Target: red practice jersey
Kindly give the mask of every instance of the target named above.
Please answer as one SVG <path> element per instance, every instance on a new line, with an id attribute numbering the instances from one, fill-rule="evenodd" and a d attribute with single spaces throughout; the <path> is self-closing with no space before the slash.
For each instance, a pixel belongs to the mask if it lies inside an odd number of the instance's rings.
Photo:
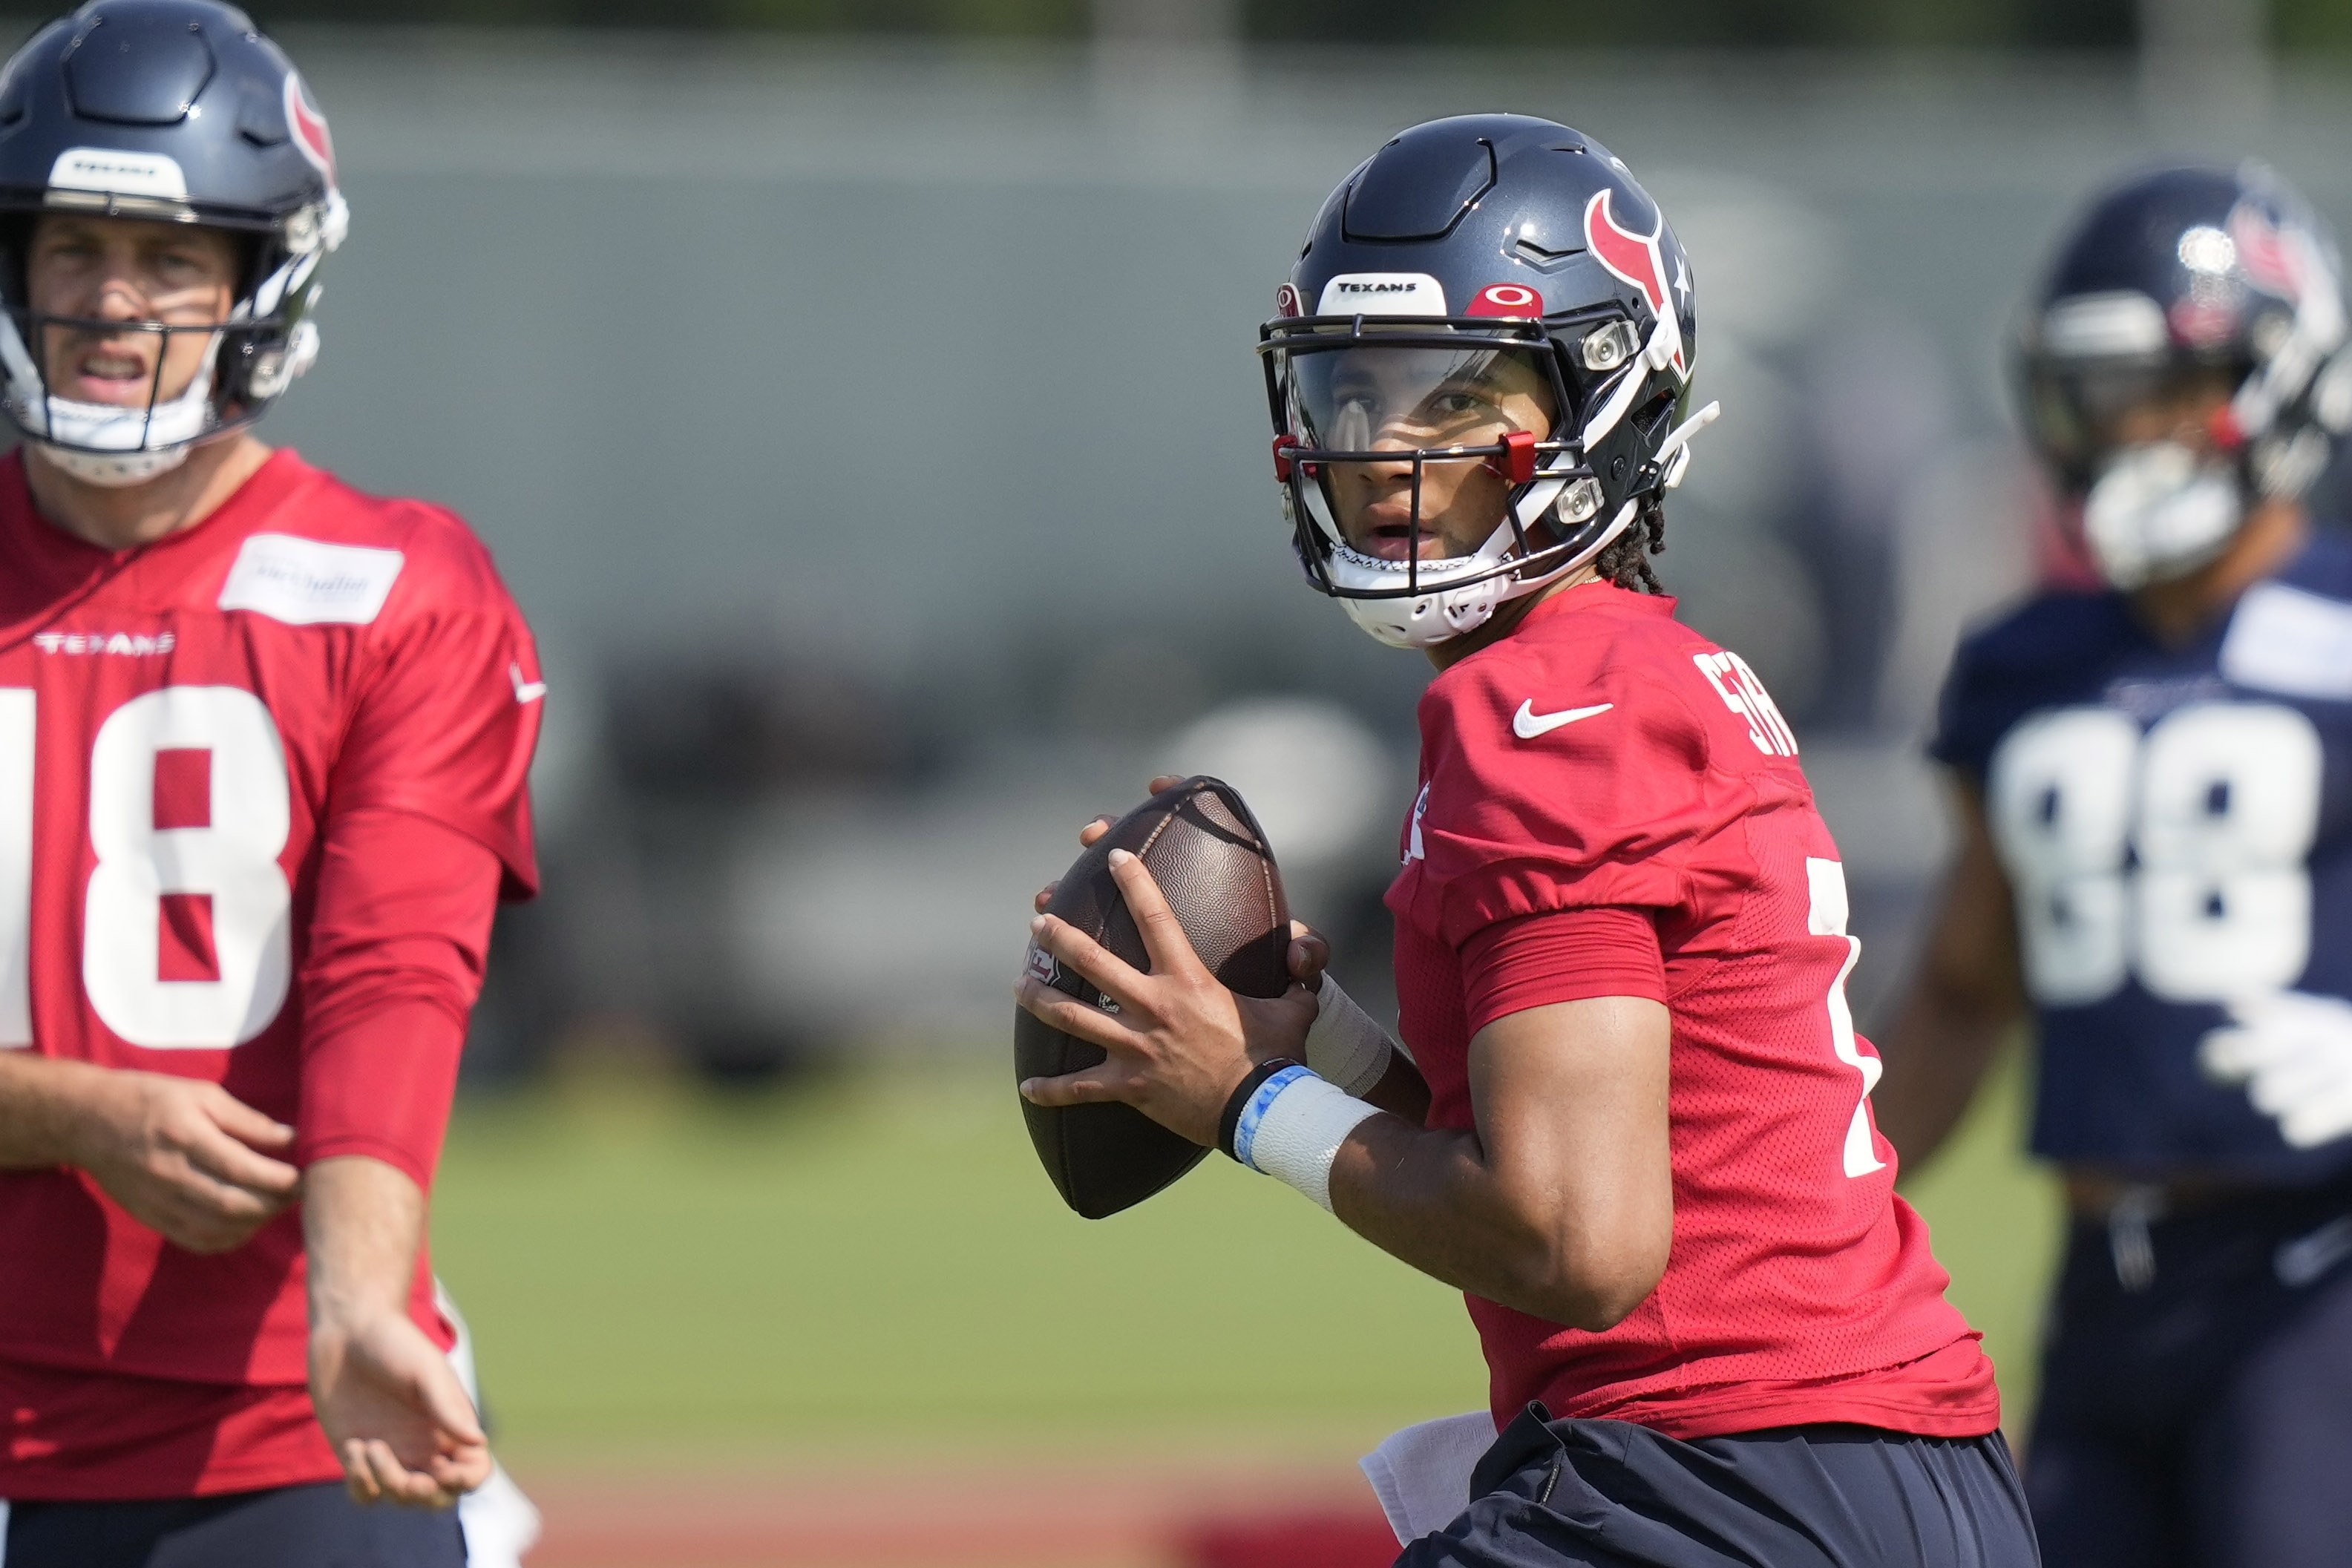
<path id="1" fill-rule="evenodd" d="M 391 1162 L 429 1187 L 498 892 L 524 895 L 536 881 L 525 783 L 543 692 L 530 637 L 480 543 L 445 509 L 363 496 L 282 451 L 199 526 L 119 554 L 80 543 L 34 513 L 18 455 L 0 460 L 0 1049 L 212 1082 L 298 1131 L 296 1163 L 355 1153 Z M 200 1257 L 166 1243 L 76 1168 L 0 1171 L 0 1253 L 12 1260 L 0 1298 L 0 1406 L 12 1413 L 0 1458 L 0 1498 L 186 1497 L 337 1478 L 305 1393 L 307 1330 L 300 1214 L 289 1209 L 234 1251 Z M 417 1322 L 447 1344 L 421 1258 L 411 1306 Z"/>
<path id="2" fill-rule="evenodd" d="M 1874 1051 L 1854 1032 L 1843 989 L 1859 947 L 1847 935 L 1843 872 L 1796 758 L 1796 740 L 1748 666 L 1671 619 L 1674 601 L 1596 584 L 1554 595 L 1507 637 L 1439 674 L 1421 702 L 1422 780 L 1392 889 L 1401 1029 L 1432 1089 L 1431 1126 L 1472 1128 L 1468 1042 L 1487 1021 L 1529 1007 L 1601 995 L 1650 995 L 1670 1008 L 1673 1244 L 1661 1283 L 1624 1322 L 1601 1333 L 1569 1329 L 1472 1296 L 1498 1425 L 1539 1398 L 1555 1416 L 1623 1418 L 1688 1437 L 1814 1422 L 1848 1422 L 1929 1436 L 1979 1436 L 1999 1425 L 1998 1394 L 1976 1335 L 1950 1305 L 1922 1222 L 1894 1191 L 1895 1155 L 1873 1125 L 1865 1096 L 1879 1071 Z"/>

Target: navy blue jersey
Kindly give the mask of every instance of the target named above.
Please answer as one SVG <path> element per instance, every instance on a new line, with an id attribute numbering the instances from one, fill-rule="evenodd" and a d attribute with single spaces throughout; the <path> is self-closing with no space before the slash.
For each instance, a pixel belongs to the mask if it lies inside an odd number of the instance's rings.
<path id="1" fill-rule="evenodd" d="M 1980 783 L 1995 841 L 2016 894 L 2021 963 L 2040 1022 L 2039 1082 L 2032 1140 L 2037 1154 L 2151 1176 L 2192 1168 L 2290 1186 L 2352 1170 L 2352 1136 L 2299 1151 L 2237 1086 L 2211 1081 L 2198 1064 L 2199 1043 L 2229 1018 L 2228 1003 L 2288 991 L 2352 998 L 2352 542 L 2332 533 L 2317 537 L 2284 572 L 2250 589 L 2225 620 L 2180 649 L 2158 646 L 2116 593 L 2047 592 L 1961 644 L 1944 695 L 1933 754 Z"/>

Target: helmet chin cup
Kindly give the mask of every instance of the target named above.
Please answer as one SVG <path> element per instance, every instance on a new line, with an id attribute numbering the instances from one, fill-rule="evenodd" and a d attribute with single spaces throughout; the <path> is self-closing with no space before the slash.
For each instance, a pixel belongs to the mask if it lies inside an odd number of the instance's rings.
<path id="1" fill-rule="evenodd" d="M 2240 527 L 2246 512 L 2243 492 L 2234 465 L 2212 463 L 2183 444 L 2167 442 L 2127 447 L 2108 461 L 2084 499 L 2083 520 L 2084 538 L 2097 568 L 2109 585 L 2125 591 L 2182 576 L 2220 556 Z"/>
<path id="2" fill-rule="evenodd" d="M 1507 579 L 1489 578 L 1465 586 L 1410 598 L 1370 599 L 1343 598 L 1340 601 L 1358 626 L 1384 645 L 1410 649 L 1423 649 L 1467 633 L 1486 624 L 1505 596 Z"/>
<path id="3" fill-rule="evenodd" d="M 0 402 L 12 423 L 40 449 L 43 458 L 66 475 L 99 487 L 120 488 L 140 484 L 184 465 L 192 445 L 215 429 L 216 423 L 212 397 L 217 338 L 208 350 L 197 373 L 179 396 L 147 407 L 89 402 L 48 395 L 13 320 L 0 315 L 0 360 L 8 371 Z"/>
<path id="4" fill-rule="evenodd" d="M 1487 623 L 1501 604 L 1536 593 L 1583 566 L 1622 534 L 1638 512 L 1638 502 L 1628 501 L 1602 531 L 1580 550 L 1532 576 L 1514 576 L 1508 569 L 1513 535 L 1506 523 L 1475 555 L 1424 564 L 1424 573 L 1483 574 L 1452 588 L 1434 586 L 1422 595 L 1358 596 L 1366 590 L 1382 586 L 1378 573 L 1393 579 L 1394 564 L 1374 561 L 1341 545 L 1332 550 L 1326 570 L 1341 591 L 1336 595 L 1356 624 L 1379 642 L 1398 648 L 1423 649 L 1475 632 Z"/>
<path id="5" fill-rule="evenodd" d="M 101 488 L 125 488 L 143 483 L 184 464 L 190 450 L 190 444 L 111 455 L 36 441 L 44 461 L 77 480 Z"/>

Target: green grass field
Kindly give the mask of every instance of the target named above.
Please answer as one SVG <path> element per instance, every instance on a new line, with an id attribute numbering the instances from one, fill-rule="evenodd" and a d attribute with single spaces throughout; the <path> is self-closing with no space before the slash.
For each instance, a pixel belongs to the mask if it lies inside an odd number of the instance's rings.
<path id="1" fill-rule="evenodd" d="M 435 1261 L 472 1322 L 502 1448 L 530 1464 L 990 1442 L 1004 1452 L 1164 1450 L 1352 1455 L 1397 1425 L 1482 1404 L 1485 1371 L 1457 1296 L 1366 1246 L 1290 1191 L 1214 1159 L 1160 1198 L 1108 1221 L 1083 1222 L 1060 1207 L 1023 1134 L 1008 1074 L 900 1069 L 731 1102 L 658 1078 L 579 1076 L 518 1100 L 467 1103 L 453 1126 L 436 1200 Z M 2054 1239 L 2055 1207 L 2046 1182 L 2015 1158 L 2016 1084 L 2004 1076 L 1948 1157 L 1914 1186 L 1961 1305 L 1986 1333 L 2016 1416 L 2022 1413 L 2039 1294 Z"/>

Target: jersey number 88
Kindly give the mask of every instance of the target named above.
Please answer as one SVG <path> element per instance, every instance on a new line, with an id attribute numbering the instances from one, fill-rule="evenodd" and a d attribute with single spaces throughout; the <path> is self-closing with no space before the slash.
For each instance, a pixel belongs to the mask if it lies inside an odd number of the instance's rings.
<path id="1" fill-rule="evenodd" d="M 2134 718 L 2113 708 L 2084 706 L 2042 713 L 2018 725 L 1994 754 L 1987 801 L 1992 831 L 2016 891 L 2026 983 L 2044 1006 L 2087 1006 L 2113 995 L 2132 977 L 2166 1002 L 2211 1002 L 2293 986 L 2309 959 L 2311 890 L 2305 862 L 2318 822 L 2323 749 L 2308 717 L 2284 705 L 2202 702 L 2178 708 L 2143 735 Z"/>

